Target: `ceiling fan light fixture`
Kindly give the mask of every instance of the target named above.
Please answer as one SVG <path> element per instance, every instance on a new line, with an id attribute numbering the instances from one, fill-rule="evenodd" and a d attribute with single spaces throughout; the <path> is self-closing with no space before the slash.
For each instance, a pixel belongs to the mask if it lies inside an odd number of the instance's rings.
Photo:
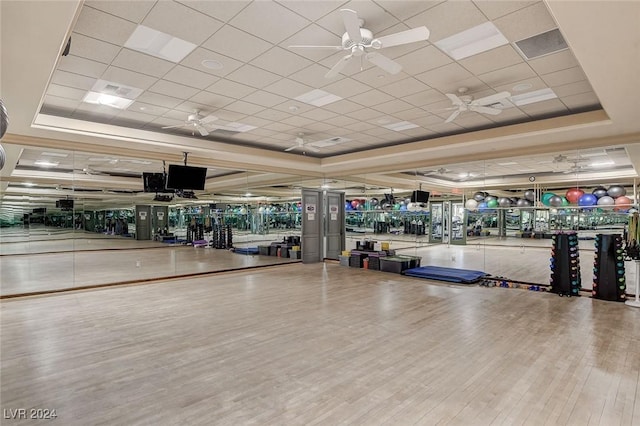
<path id="1" fill-rule="evenodd" d="M 495 48 L 503 45 L 508 44 L 508 40 L 492 22 L 487 22 L 466 30 L 443 39 L 434 43 L 437 47 L 455 60 L 463 59 Z"/>
<path id="2" fill-rule="evenodd" d="M 219 61 L 211 59 L 206 59 L 201 62 L 202 66 L 206 68 L 214 70 L 218 70 L 223 69 L 224 65 Z"/>

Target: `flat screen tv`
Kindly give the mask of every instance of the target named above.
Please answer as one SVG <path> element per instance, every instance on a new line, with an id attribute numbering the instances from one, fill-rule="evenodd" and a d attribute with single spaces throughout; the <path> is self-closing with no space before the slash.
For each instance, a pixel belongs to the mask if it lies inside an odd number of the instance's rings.
<path id="1" fill-rule="evenodd" d="M 68 211 L 73 210 L 74 206 L 74 200 L 66 199 L 62 199 L 64 200 L 60 200 L 56 201 L 56 207 L 59 208 L 64 211 Z"/>
<path id="2" fill-rule="evenodd" d="M 34 214 L 46 214 L 46 208 L 36 208 L 32 210 L 33 215 Z"/>
<path id="3" fill-rule="evenodd" d="M 155 193 L 164 192 L 166 187 L 166 178 L 164 173 L 155 173 L 143 172 L 143 184 L 144 192 L 153 192 Z"/>
<path id="4" fill-rule="evenodd" d="M 411 198 L 411 202 L 426 203 L 428 202 L 429 197 L 430 193 L 426 191 L 417 190 L 412 193 Z"/>
<path id="5" fill-rule="evenodd" d="M 207 169 L 202 167 L 185 166 L 181 165 L 169 165 L 167 181 L 166 187 L 169 189 L 180 190 L 204 190 Z"/>

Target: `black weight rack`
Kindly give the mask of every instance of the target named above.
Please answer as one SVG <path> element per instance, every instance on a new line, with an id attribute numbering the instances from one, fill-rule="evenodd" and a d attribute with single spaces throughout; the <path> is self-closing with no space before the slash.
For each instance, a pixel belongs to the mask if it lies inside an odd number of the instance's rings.
<path id="1" fill-rule="evenodd" d="M 581 283 L 579 257 L 578 238 L 576 233 L 557 233 L 552 236 L 552 256 L 550 260 L 551 276 L 550 283 L 552 292 L 556 293 L 560 296 L 579 296 L 579 292 L 581 287 Z"/>
<path id="2" fill-rule="evenodd" d="M 624 256 L 623 240 L 621 235 L 611 234 L 597 234 L 595 240 L 595 250 L 593 274 L 594 278 L 593 284 L 592 297 L 603 300 L 624 302 L 626 298 L 626 286 Z"/>

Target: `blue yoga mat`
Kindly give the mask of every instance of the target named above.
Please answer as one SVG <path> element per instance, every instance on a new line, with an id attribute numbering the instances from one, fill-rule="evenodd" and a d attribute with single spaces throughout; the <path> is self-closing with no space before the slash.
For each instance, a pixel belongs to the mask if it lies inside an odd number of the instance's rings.
<path id="1" fill-rule="evenodd" d="M 475 282 L 488 275 L 488 274 L 482 271 L 470 270 L 463 269 L 432 266 L 424 266 L 422 267 L 412 268 L 404 271 L 404 275 L 421 278 L 469 284 Z"/>
<path id="2" fill-rule="evenodd" d="M 259 254 L 259 250 L 258 247 L 238 247 L 240 248 L 235 248 L 234 251 L 237 254 Z"/>

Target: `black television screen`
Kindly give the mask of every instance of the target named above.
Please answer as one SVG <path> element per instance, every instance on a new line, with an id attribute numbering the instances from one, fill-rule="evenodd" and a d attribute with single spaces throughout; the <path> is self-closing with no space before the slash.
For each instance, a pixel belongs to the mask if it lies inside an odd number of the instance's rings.
<path id="1" fill-rule="evenodd" d="M 36 208 L 32 210 L 33 215 L 34 214 L 46 214 L 46 208 Z"/>
<path id="2" fill-rule="evenodd" d="M 166 183 L 165 173 L 155 173 L 143 172 L 143 182 L 144 192 L 154 192 L 156 193 L 165 191 Z"/>
<path id="3" fill-rule="evenodd" d="M 207 169 L 202 167 L 197 167 L 177 165 L 169 165 L 167 181 L 166 187 L 169 189 L 182 190 L 204 190 Z"/>
<path id="4" fill-rule="evenodd" d="M 59 208 L 64 211 L 65 210 L 73 210 L 74 206 L 74 200 L 64 199 L 56 201 L 56 207 Z"/>
<path id="5" fill-rule="evenodd" d="M 430 193 L 425 191 L 417 190 L 412 193 L 411 198 L 411 202 L 427 203 L 429 198 Z"/>

